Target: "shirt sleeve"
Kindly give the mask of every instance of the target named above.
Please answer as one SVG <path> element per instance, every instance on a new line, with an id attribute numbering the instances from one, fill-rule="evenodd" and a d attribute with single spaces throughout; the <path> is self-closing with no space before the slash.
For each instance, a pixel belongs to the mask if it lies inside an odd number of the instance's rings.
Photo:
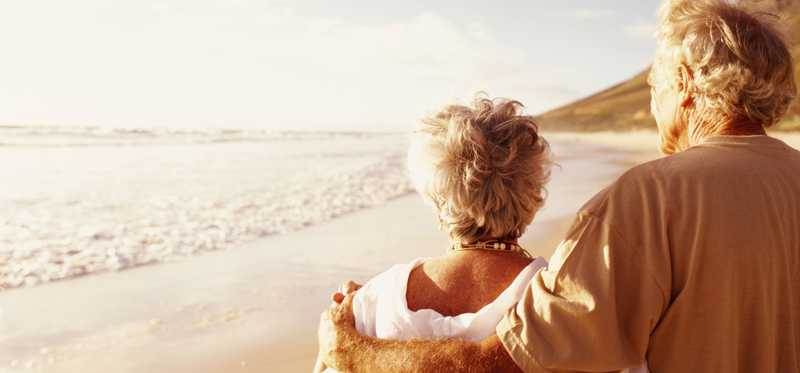
<path id="1" fill-rule="evenodd" d="M 614 227 L 598 217 L 584 211 L 580 213 L 565 239 L 559 246 L 551 259 L 549 268 L 541 271 L 535 276 L 519 303 L 510 309 L 497 327 L 496 333 L 517 365 L 526 372 L 612 372 L 638 366 L 644 361 L 650 334 L 659 320 L 666 303 L 665 293 L 649 272 L 650 261 L 643 259 L 640 247 L 630 247 Z"/>

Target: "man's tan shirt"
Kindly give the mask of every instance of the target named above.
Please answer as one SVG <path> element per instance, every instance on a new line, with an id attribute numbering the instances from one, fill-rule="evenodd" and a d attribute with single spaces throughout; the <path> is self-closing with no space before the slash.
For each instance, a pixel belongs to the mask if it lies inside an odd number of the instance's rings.
<path id="1" fill-rule="evenodd" d="M 800 153 L 776 139 L 765 136 L 714 137 L 679 154 L 635 167 L 583 207 L 568 235 L 551 259 L 550 268 L 537 274 L 522 301 L 508 312 L 496 331 L 517 364 L 527 372 L 567 371 L 608 372 L 639 366 L 646 359 L 651 373 L 723 372 L 728 373 L 800 372 Z"/>

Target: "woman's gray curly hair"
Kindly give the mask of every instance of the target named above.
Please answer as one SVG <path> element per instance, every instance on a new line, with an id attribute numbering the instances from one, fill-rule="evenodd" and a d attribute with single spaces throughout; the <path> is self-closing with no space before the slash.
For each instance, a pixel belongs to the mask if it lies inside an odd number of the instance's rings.
<path id="1" fill-rule="evenodd" d="M 672 77 L 680 64 L 685 64 L 691 72 L 695 98 L 695 112 L 701 115 L 715 112 L 731 118 L 748 119 L 765 127 L 775 124 L 787 111 L 796 94 L 794 75 L 794 64 L 785 39 L 777 24 L 778 17 L 753 7 L 758 5 L 722 0 L 665 0 L 662 4 L 659 17 L 657 62 L 651 75 L 651 79 Z"/>
<path id="2" fill-rule="evenodd" d="M 548 142 L 539 135 L 537 125 L 533 117 L 521 114 L 523 106 L 519 101 L 499 99 L 492 100 L 478 95 L 471 107 L 454 105 L 446 107 L 439 112 L 422 120 L 420 129 L 413 136 L 409 154 L 409 170 L 416 189 L 438 209 L 440 225 L 454 242 L 475 242 L 484 238 L 515 239 L 522 235 L 544 203 L 546 193 L 545 187 L 550 175 L 550 152 Z"/>

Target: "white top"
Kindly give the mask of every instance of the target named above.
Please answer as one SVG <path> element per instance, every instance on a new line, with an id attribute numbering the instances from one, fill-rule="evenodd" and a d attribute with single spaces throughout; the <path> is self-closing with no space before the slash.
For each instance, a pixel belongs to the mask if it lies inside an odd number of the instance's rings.
<path id="1" fill-rule="evenodd" d="M 475 313 L 467 313 L 454 316 L 443 316 L 439 312 L 429 309 L 414 311 L 407 308 L 406 292 L 409 276 L 412 270 L 424 262 L 425 258 L 416 259 L 410 263 L 396 265 L 367 282 L 357 293 L 353 301 L 353 309 L 356 327 L 361 334 L 377 338 L 396 340 L 448 338 L 458 338 L 473 341 L 480 341 L 495 333 L 495 328 L 509 308 L 513 307 L 519 300 L 536 273 L 547 266 L 547 260 L 538 257 L 521 271 L 512 283 L 492 302 L 488 304 Z M 337 371 L 329 368 L 325 372 L 332 373 Z"/>

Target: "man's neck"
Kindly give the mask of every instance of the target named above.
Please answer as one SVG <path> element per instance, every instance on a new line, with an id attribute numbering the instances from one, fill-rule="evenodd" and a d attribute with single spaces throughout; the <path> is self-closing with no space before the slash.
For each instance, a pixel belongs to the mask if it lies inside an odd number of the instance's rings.
<path id="1" fill-rule="evenodd" d="M 700 144 L 710 137 L 719 136 L 749 136 L 766 135 L 766 131 L 762 125 L 748 120 L 733 120 L 728 118 L 720 120 L 698 121 L 698 125 L 689 125 L 688 134 L 689 146 Z"/>

